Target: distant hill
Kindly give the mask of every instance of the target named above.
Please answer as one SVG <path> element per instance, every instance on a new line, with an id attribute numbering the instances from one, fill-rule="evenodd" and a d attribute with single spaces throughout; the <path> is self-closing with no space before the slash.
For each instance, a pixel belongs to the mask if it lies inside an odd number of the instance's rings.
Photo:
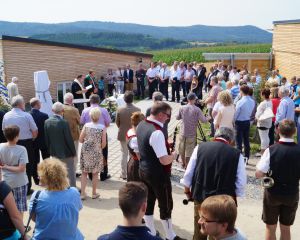
<path id="1" fill-rule="evenodd" d="M 186 48 L 192 46 L 188 42 L 181 40 L 177 40 L 168 38 L 160 39 L 154 38 L 148 35 L 138 34 L 133 34 L 114 32 L 102 32 L 98 33 L 66 33 L 50 34 L 34 35 L 29 38 L 44 40 L 59 42 L 91 46 L 96 47 L 116 48 L 117 49 L 133 51 L 139 51 L 144 52 L 144 51 L 164 49 L 175 48 Z"/>
<path id="2" fill-rule="evenodd" d="M 186 41 L 209 42 L 222 42 L 229 43 L 227 42 L 246 43 L 271 43 L 272 39 L 272 34 L 255 26 L 248 25 L 244 26 L 228 27 L 214 26 L 196 25 L 184 27 L 159 27 L 147 25 L 121 23 L 94 21 L 81 21 L 77 22 L 53 24 L 33 23 L 24 23 L 0 21 L 0 35 L 29 36 L 41 34 L 75 33 L 88 33 L 111 32 L 128 33 L 149 35 L 154 38 L 171 38 Z"/>

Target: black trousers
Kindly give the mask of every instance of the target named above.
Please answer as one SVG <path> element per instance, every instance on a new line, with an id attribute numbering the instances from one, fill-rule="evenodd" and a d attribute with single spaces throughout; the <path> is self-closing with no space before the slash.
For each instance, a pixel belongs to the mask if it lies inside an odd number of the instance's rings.
<path id="1" fill-rule="evenodd" d="M 149 98 L 152 99 L 153 92 L 154 93 L 157 89 L 157 84 L 158 84 L 156 79 L 152 80 L 152 82 L 149 82 Z"/>
<path id="2" fill-rule="evenodd" d="M 84 103 L 77 103 L 79 104 L 74 104 L 74 107 L 78 109 L 80 116 L 81 114 L 84 109 Z"/>
<path id="3" fill-rule="evenodd" d="M 186 94 L 188 94 L 190 92 L 191 88 L 191 82 L 186 82 L 185 84 Z"/>
<path id="4" fill-rule="evenodd" d="M 17 143 L 17 144 L 25 147 L 27 151 L 28 158 L 28 162 L 26 166 L 26 172 L 28 179 L 28 187 L 27 191 L 28 193 L 31 189 L 32 185 L 32 177 L 37 176 L 37 172 L 34 172 L 35 159 L 34 154 L 34 143 L 32 139 L 27 139 L 23 140 L 19 140 Z"/>
<path id="5" fill-rule="evenodd" d="M 166 80 L 163 82 L 159 82 L 159 90 L 165 97 L 167 101 L 168 99 L 168 81 Z"/>
<path id="6" fill-rule="evenodd" d="M 144 182 L 148 189 L 147 208 L 145 214 L 146 215 L 153 215 L 154 211 L 155 203 L 156 199 L 158 200 L 158 204 L 160 212 L 160 219 L 165 220 L 170 219 L 173 207 L 172 190 L 172 188 L 170 178 L 170 174 L 167 174 L 160 176 L 153 177 L 153 173 L 146 173 L 140 170 L 140 178 L 142 182 Z"/>
<path id="7" fill-rule="evenodd" d="M 186 97 L 187 93 L 186 88 L 186 83 L 187 82 L 184 81 L 180 82 L 180 83 L 183 93 L 183 97 Z"/>
<path id="8" fill-rule="evenodd" d="M 274 144 L 275 140 L 275 124 L 276 123 L 272 122 L 272 125 L 270 129 L 269 130 L 269 140 L 270 140 L 269 144 L 270 146 Z"/>
<path id="9" fill-rule="evenodd" d="M 236 141 L 237 147 L 242 153 L 242 144 L 244 144 L 244 156 L 248 158 L 249 158 L 250 154 L 250 143 L 249 138 L 250 126 L 250 122 L 249 120 L 247 121 L 235 121 L 236 137 Z"/>
<path id="10" fill-rule="evenodd" d="M 198 86 L 198 94 L 199 94 L 198 98 L 201 99 L 203 98 L 203 92 L 202 94 L 203 88 L 203 81 L 199 81 Z"/>
<path id="11" fill-rule="evenodd" d="M 112 96 L 113 95 L 113 91 L 115 87 L 114 84 L 108 84 L 108 90 L 109 96 Z"/>
<path id="12" fill-rule="evenodd" d="M 145 96 L 144 93 L 145 89 L 144 80 L 139 81 L 138 79 L 137 82 L 137 96 L 139 97 L 141 96 L 144 100 Z"/>
<path id="13" fill-rule="evenodd" d="M 176 82 L 172 82 L 172 101 L 175 101 L 175 93 L 176 95 L 177 102 L 181 101 L 180 100 L 180 82 L 178 81 L 174 81 Z"/>

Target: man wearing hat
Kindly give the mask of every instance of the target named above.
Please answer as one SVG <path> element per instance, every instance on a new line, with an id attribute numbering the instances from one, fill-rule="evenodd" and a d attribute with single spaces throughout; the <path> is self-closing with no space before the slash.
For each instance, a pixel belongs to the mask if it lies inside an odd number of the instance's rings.
<path id="1" fill-rule="evenodd" d="M 196 135 L 197 131 L 196 131 L 199 120 L 203 123 L 207 122 L 207 120 L 200 109 L 196 105 L 195 107 L 195 102 L 197 98 L 194 92 L 190 92 L 187 97 L 188 104 L 180 108 L 179 112 L 177 116 L 177 120 L 182 120 L 178 142 L 179 146 L 178 150 L 182 160 L 182 165 L 185 169 L 192 154 L 193 150 L 196 145 Z"/>

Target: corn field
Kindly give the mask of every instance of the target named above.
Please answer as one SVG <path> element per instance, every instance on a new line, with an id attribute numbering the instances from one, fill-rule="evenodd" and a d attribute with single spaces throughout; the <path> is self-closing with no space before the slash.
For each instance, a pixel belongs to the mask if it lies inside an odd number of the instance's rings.
<path id="1" fill-rule="evenodd" d="M 162 50 L 158 51 L 154 51 L 148 52 L 154 55 L 154 61 L 162 61 L 170 65 L 175 61 L 179 61 L 194 62 L 192 61 L 201 62 L 205 62 L 205 60 L 201 53 L 266 53 L 270 52 L 271 44 L 245 44 L 241 45 L 234 45 L 216 46 L 202 47 L 182 49 Z"/>

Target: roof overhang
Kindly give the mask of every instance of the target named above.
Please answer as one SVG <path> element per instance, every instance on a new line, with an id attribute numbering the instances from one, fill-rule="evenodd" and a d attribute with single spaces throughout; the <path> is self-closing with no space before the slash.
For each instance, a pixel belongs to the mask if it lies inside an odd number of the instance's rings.
<path id="1" fill-rule="evenodd" d="M 2 35 L 1 39 L 4 40 L 20 42 L 30 43 L 43 45 L 54 46 L 72 48 L 94 51 L 98 52 L 102 52 L 118 54 L 131 55 L 131 56 L 142 57 L 152 58 L 154 56 L 151 54 L 136 52 L 119 50 L 115 49 L 101 48 L 89 46 L 73 44 L 59 42 L 49 41 L 42 40 L 29 38 L 12 36 Z"/>
<path id="2" fill-rule="evenodd" d="M 273 21 L 273 25 L 277 25 L 288 24 L 300 24 L 300 19 L 296 19 L 294 20 L 287 20 L 277 21 Z"/>

